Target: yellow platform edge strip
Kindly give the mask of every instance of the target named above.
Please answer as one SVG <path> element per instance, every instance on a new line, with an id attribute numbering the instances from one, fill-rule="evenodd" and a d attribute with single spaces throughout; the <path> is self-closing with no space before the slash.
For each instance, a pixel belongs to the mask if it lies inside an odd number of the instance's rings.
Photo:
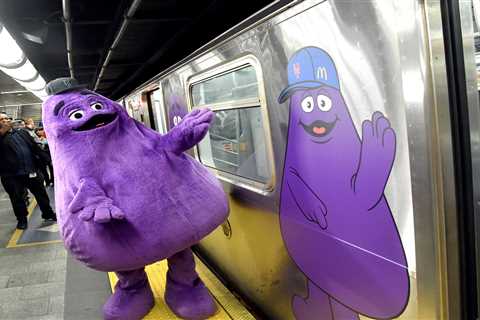
<path id="1" fill-rule="evenodd" d="M 200 260 L 196 258 L 196 269 L 199 275 L 217 302 L 218 310 L 216 314 L 209 318 L 211 320 L 254 320 L 255 318 L 215 276 Z M 146 267 L 146 271 L 155 299 L 155 305 L 147 316 L 144 317 L 144 320 L 173 320 L 180 319 L 173 314 L 165 303 L 163 297 L 165 288 L 166 274 L 168 268 L 166 259 Z M 108 275 L 111 287 L 113 292 L 117 279 L 115 273 L 111 272 Z"/>
<path id="2" fill-rule="evenodd" d="M 16 247 L 21 245 L 17 245 L 17 243 L 24 231 L 25 230 L 22 230 L 16 229 L 13 234 L 6 247 L 7 248 L 11 248 Z M 28 210 L 28 214 L 27 219 L 30 217 L 33 212 L 34 208 L 36 207 L 37 203 L 35 199 L 32 199 L 32 201 L 29 205 L 27 209 Z"/>
<path id="3" fill-rule="evenodd" d="M 62 240 L 54 240 L 38 242 L 32 242 L 21 244 L 17 243 L 24 231 L 24 230 L 15 229 L 15 230 L 6 247 L 7 248 L 14 248 L 27 247 L 43 245 L 58 243 L 62 243 Z M 28 214 L 27 218 L 31 218 L 30 217 L 37 204 L 36 200 L 32 198 L 32 202 L 29 205 L 27 209 L 28 210 Z"/>

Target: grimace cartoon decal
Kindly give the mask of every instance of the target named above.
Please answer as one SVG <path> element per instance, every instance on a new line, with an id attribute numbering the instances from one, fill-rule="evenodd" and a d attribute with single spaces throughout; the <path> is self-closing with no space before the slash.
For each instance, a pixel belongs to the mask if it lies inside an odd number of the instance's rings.
<path id="1" fill-rule="evenodd" d="M 288 85 L 279 96 L 280 104 L 290 99 L 290 112 L 287 147 L 281 195 L 280 220 L 282 235 L 289 254 L 307 279 L 308 296 L 293 296 L 292 307 L 297 320 L 342 320 L 359 319 L 359 314 L 376 319 L 389 319 L 399 316 L 404 310 L 409 300 L 409 278 L 406 258 L 399 234 L 384 192 L 395 159 L 396 135 L 387 118 L 378 111 L 362 123 L 362 135 L 360 139 L 340 89 L 340 84 L 335 64 L 330 56 L 322 49 L 315 47 L 305 47 L 296 52 L 288 62 Z"/>
<path id="2" fill-rule="evenodd" d="M 177 125 L 181 122 L 183 118 L 188 112 L 186 105 L 183 98 L 179 95 L 174 94 L 170 97 L 169 102 L 169 129 L 170 129 Z"/>

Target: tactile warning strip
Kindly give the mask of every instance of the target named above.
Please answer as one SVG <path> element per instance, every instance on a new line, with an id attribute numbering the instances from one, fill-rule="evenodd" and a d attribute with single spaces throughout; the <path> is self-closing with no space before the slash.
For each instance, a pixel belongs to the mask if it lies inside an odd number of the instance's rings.
<path id="1" fill-rule="evenodd" d="M 41 211 L 37 204 L 36 200 L 33 198 L 28 207 L 28 229 L 24 230 L 15 229 L 15 230 L 6 246 L 8 248 L 28 247 L 62 242 L 61 241 L 59 230 L 59 226 L 55 223 L 43 221 L 41 217 Z M 54 193 L 53 188 L 47 188 L 46 190 L 50 199 L 51 206 L 54 207 Z"/>
<path id="2" fill-rule="evenodd" d="M 218 307 L 218 312 L 213 316 L 208 319 L 213 320 L 225 320 L 229 319 L 238 320 L 254 320 L 255 318 L 235 297 L 232 293 L 228 291 L 225 287 L 207 267 L 198 259 L 196 259 L 197 272 L 216 300 Z M 166 274 L 168 268 L 166 259 L 146 267 L 146 272 L 155 297 L 155 305 L 150 312 L 143 320 L 169 320 L 180 319 L 173 314 L 165 303 L 163 297 L 165 288 Z M 117 279 L 115 273 L 108 273 L 111 287 L 113 292 Z"/>

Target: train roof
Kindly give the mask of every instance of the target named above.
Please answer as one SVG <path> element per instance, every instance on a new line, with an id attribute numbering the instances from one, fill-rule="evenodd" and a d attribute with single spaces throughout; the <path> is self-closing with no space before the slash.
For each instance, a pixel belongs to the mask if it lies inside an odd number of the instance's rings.
<path id="1" fill-rule="evenodd" d="M 282 5 L 291 1 L 253 0 L 236 1 L 218 0 L 177 1 L 173 0 L 85 0 L 79 1 L 61 0 L 38 0 L 32 1 L 2 0 L 0 4 L 0 23 L 4 25 L 32 63 L 47 82 L 58 77 L 73 76 L 82 83 L 104 95 L 116 99 L 126 94 L 145 81 L 187 56 L 191 53 L 267 6 Z M 2 74 L 0 78 L 0 86 L 9 88 L 14 84 Z"/>

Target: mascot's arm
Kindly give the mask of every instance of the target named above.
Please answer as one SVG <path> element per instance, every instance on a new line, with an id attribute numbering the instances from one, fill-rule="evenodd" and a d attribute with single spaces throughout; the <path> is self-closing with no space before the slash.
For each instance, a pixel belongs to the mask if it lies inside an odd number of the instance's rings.
<path id="1" fill-rule="evenodd" d="M 208 109 L 195 109 L 184 117 L 182 121 L 176 126 L 171 129 L 168 133 L 163 136 L 161 148 L 179 154 L 191 148 L 201 141 L 208 131 L 208 129 L 214 117 L 214 113 Z"/>
<path id="2" fill-rule="evenodd" d="M 383 196 L 384 190 L 395 158 L 396 140 L 395 133 L 391 127 L 387 118 L 385 118 L 381 112 L 375 112 L 372 117 L 372 120 L 367 120 L 362 123 L 362 140 L 360 160 L 357 173 L 353 177 L 353 190 L 359 201 L 360 205 L 367 209 L 373 209 Z"/>
<path id="3" fill-rule="evenodd" d="M 85 221 L 89 221 L 92 220 L 97 223 L 106 223 L 114 219 L 120 220 L 124 218 L 124 213 L 117 207 L 113 205 L 113 200 L 107 197 L 102 188 L 91 178 L 84 178 L 80 180 L 80 185 L 72 201 L 68 207 L 68 211 L 72 214 L 78 214 L 81 219 Z"/>
<path id="4" fill-rule="evenodd" d="M 317 194 L 310 188 L 300 175 L 294 168 L 290 167 L 287 174 L 287 185 L 292 196 L 298 208 L 303 214 L 307 220 L 318 225 L 323 230 L 327 229 L 328 225 L 326 218 L 327 214 L 327 207 Z"/>

